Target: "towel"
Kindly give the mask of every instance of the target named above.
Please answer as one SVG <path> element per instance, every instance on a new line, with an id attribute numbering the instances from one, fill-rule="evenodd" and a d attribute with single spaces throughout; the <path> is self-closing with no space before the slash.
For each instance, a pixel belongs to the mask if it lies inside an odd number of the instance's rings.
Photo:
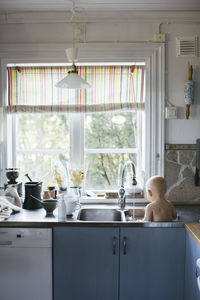
<path id="1" fill-rule="evenodd" d="M 16 189 L 14 187 L 10 187 L 6 189 L 3 196 L 0 196 L 0 221 L 2 221 L 9 218 L 12 213 L 15 212 L 20 212 L 21 210 L 22 205 L 21 200 L 18 194 Z"/>
<path id="2" fill-rule="evenodd" d="M 5 196 L 12 198 L 13 199 L 9 199 L 10 202 L 14 205 L 21 208 L 22 207 L 22 203 L 18 193 L 15 187 L 11 186 L 9 187 L 5 190 L 4 195 Z"/>

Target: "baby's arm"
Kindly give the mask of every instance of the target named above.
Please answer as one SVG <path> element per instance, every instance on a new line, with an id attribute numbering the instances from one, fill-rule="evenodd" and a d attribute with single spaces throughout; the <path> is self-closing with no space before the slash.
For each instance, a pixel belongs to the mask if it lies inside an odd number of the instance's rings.
<path id="1" fill-rule="evenodd" d="M 172 215 L 173 219 L 176 219 L 177 215 L 176 209 L 175 208 L 171 202 L 167 200 L 170 205 L 172 209 Z"/>
<path id="2" fill-rule="evenodd" d="M 153 212 L 151 207 L 151 203 L 150 205 L 149 203 L 145 209 L 145 215 L 143 221 L 150 221 L 148 222 L 153 221 Z"/>
<path id="3" fill-rule="evenodd" d="M 172 206 L 172 211 L 173 219 L 176 219 L 177 215 L 176 209 L 175 209 L 173 205 Z"/>

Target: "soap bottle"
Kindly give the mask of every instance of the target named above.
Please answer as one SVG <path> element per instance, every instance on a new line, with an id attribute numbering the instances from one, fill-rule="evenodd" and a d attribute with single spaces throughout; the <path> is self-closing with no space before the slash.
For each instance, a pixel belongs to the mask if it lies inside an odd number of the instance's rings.
<path id="1" fill-rule="evenodd" d="M 66 205 L 65 203 L 64 196 L 65 195 L 61 194 L 59 199 L 58 202 L 58 221 L 64 222 L 66 219 Z"/>

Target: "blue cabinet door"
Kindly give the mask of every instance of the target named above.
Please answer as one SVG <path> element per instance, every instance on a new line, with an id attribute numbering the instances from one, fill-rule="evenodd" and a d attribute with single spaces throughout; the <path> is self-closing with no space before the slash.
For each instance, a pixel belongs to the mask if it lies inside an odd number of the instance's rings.
<path id="1" fill-rule="evenodd" d="M 118 300 L 118 280 L 119 258 L 119 228 L 87 227 L 55 227 L 54 232 L 54 300 Z"/>
<path id="2" fill-rule="evenodd" d="M 185 270 L 185 295 L 184 300 L 199 300 L 200 298 L 200 291 L 198 290 L 197 283 L 197 278 L 200 274 L 200 273 L 196 274 L 197 269 L 196 268 L 196 262 L 199 257 L 200 259 L 200 247 L 190 234 L 186 231 L 186 249 Z"/>
<path id="3" fill-rule="evenodd" d="M 129 299 L 134 300 L 183 300 L 184 268 L 185 236 L 185 232 L 184 228 L 121 228 L 120 231 L 121 240 L 120 251 L 120 300 L 125 300 Z"/>

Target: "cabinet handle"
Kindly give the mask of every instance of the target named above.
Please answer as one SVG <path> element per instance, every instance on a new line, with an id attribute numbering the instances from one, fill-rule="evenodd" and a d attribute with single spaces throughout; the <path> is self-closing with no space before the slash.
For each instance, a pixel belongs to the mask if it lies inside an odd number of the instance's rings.
<path id="1" fill-rule="evenodd" d="M 199 275 L 198 274 L 198 268 L 196 266 L 195 275 L 197 279 Z"/>
<path id="2" fill-rule="evenodd" d="M 197 284 L 199 292 L 200 290 L 200 278 L 198 268 L 197 266 L 195 274 L 197 279 Z"/>
<path id="3" fill-rule="evenodd" d="M 123 237 L 123 255 L 126 255 L 127 253 L 127 242 L 126 244 L 127 238 L 125 237 Z"/>
<path id="4" fill-rule="evenodd" d="M 113 255 L 116 255 L 116 243 L 117 239 L 115 235 L 112 240 L 112 248 L 113 252 L 112 250 Z"/>

